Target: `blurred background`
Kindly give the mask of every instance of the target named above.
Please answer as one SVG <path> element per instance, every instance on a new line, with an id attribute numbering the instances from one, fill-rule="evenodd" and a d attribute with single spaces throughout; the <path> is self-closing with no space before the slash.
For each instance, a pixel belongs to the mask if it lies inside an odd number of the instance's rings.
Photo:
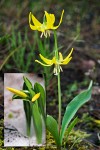
<path id="1" fill-rule="evenodd" d="M 64 14 L 63 21 L 60 26 L 57 30 L 58 44 L 59 49 L 66 58 L 67 55 L 73 46 L 74 49 L 72 61 L 68 65 L 63 67 L 63 71 L 61 74 L 62 100 L 62 106 L 63 104 L 62 112 L 62 116 L 63 116 L 67 103 L 76 95 L 82 90 L 88 87 L 91 78 L 94 82 L 93 86 L 92 99 L 78 111 L 78 116 L 82 119 L 80 124 L 76 127 L 82 130 L 91 134 L 90 138 L 86 141 L 88 142 L 93 146 L 93 150 L 98 149 L 100 145 L 100 138 L 99 134 L 100 130 L 100 123 L 95 123 L 95 119 L 100 121 L 100 0 L 72 0 L 68 1 L 58 0 L 59 1 L 53 0 L 41 0 L 26 0 L 22 1 L 18 0 L 17 1 L 9 0 L 1 0 L 0 3 L 0 71 L 0 100 L 1 104 L 0 105 L 0 117 L 1 121 L 0 125 L 2 128 L 3 108 L 3 74 L 11 72 L 12 73 L 23 73 L 21 72 L 34 73 L 43 79 L 43 72 L 48 71 L 47 97 L 48 97 L 47 109 L 47 113 L 53 115 L 56 119 L 58 115 L 57 89 L 57 82 L 55 77 L 52 72 L 53 68 L 49 68 L 47 70 L 34 61 L 35 59 L 39 59 L 38 54 L 41 53 L 49 58 L 52 58 L 54 49 L 54 40 L 52 32 L 50 38 L 44 38 L 40 39 L 40 35 L 37 31 L 33 31 L 29 28 L 28 17 L 30 10 L 38 20 L 42 23 L 45 9 L 49 13 L 55 14 L 56 20 L 54 25 L 58 25 L 60 18 L 62 10 L 64 9 Z M 3 138 L 1 135 L 1 146 Z"/>

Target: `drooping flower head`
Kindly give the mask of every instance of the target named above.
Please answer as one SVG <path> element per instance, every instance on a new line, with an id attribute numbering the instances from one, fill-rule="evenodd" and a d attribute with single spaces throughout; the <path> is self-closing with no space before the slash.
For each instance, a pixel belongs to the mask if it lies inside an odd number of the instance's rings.
<path id="1" fill-rule="evenodd" d="M 44 57 L 40 54 L 40 57 L 44 63 L 41 62 L 37 60 L 34 61 L 37 62 L 42 65 L 45 66 L 50 66 L 55 65 L 54 70 L 54 74 L 57 75 L 58 73 L 58 72 L 62 71 L 62 69 L 61 65 L 65 65 L 69 63 L 72 58 L 71 53 L 72 55 L 73 49 L 72 47 L 71 51 L 65 59 L 63 59 L 63 57 L 61 53 L 59 51 L 59 56 L 58 61 L 55 56 L 51 59 L 48 59 Z M 58 68 L 59 66 L 59 70 Z"/>
<path id="2" fill-rule="evenodd" d="M 30 11 L 29 16 L 29 25 L 32 30 L 36 30 L 42 32 L 41 35 L 42 38 L 43 34 L 46 38 L 48 34 L 50 37 L 50 30 L 54 30 L 58 28 L 60 25 L 61 24 L 64 12 L 64 11 L 63 9 L 61 16 L 59 24 L 56 26 L 54 26 L 55 20 L 55 15 L 54 14 L 50 14 L 46 11 L 45 11 L 43 23 L 40 23 Z"/>

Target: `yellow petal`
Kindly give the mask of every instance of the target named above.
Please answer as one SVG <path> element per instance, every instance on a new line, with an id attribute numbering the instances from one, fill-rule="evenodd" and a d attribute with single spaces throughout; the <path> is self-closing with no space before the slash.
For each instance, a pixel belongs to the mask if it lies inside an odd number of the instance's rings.
<path id="1" fill-rule="evenodd" d="M 29 14 L 29 25 L 31 21 L 31 11 Z"/>
<path id="2" fill-rule="evenodd" d="M 30 11 L 29 16 L 29 25 L 32 30 L 37 30 L 38 28 L 38 26 L 35 26 L 31 24 L 32 14 Z"/>
<path id="3" fill-rule="evenodd" d="M 42 24 L 36 19 L 34 15 L 30 12 L 29 15 L 29 24 L 32 18 L 33 23 L 36 27 L 40 27 Z"/>
<path id="4" fill-rule="evenodd" d="M 55 21 L 55 17 L 54 14 L 50 14 L 46 12 L 48 11 L 45 11 L 46 20 L 47 22 L 46 23 L 47 29 L 51 29 L 52 28 Z"/>
<path id="5" fill-rule="evenodd" d="M 32 102 L 33 102 L 39 98 L 40 97 L 40 93 L 37 93 L 37 95 L 36 93 L 34 97 L 33 95 Z"/>
<path id="6" fill-rule="evenodd" d="M 69 54 L 63 61 L 67 61 L 67 58 L 68 60 L 71 55 L 74 49 L 72 48 L 70 53 Z"/>
<path id="7" fill-rule="evenodd" d="M 34 61 L 42 65 L 43 66 L 50 66 L 52 65 L 47 65 L 37 60 Z"/>
<path id="8" fill-rule="evenodd" d="M 15 94 L 19 96 L 25 98 L 29 96 L 27 95 L 23 92 L 15 89 L 13 88 L 6 87 L 6 89 Z"/>
<path id="9" fill-rule="evenodd" d="M 35 26 L 31 25 L 31 23 L 29 24 L 31 29 L 33 30 L 37 30 L 39 29 Z"/>
<path id="10" fill-rule="evenodd" d="M 65 60 L 67 61 L 63 61 L 62 63 L 59 64 L 61 65 L 65 65 L 69 63 L 71 61 L 72 57 L 69 58 Z"/>
<path id="11" fill-rule="evenodd" d="M 53 64 L 53 59 L 51 60 L 44 57 L 40 54 L 40 57 L 46 64 L 51 65 Z"/>
<path id="12" fill-rule="evenodd" d="M 63 61 L 63 57 L 61 53 L 59 51 L 59 60 L 62 61 Z"/>
<path id="13" fill-rule="evenodd" d="M 60 25 L 62 23 L 63 13 L 64 15 L 64 11 L 63 9 L 61 16 L 60 21 L 58 25 L 58 26 L 53 27 L 50 29 L 57 29 Z"/>

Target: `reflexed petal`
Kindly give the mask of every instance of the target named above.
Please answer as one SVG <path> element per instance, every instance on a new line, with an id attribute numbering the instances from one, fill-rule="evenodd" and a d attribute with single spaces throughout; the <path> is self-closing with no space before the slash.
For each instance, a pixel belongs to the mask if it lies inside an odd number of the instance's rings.
<path id="1" fill-rule="evenodd" d="M 31 29 L 33 30 L 37 30 L 37 27 L 30 24 L 29 24 Z"/>
<path id="2" fill-rule="evenodd" d="M 31 11 L 29 14 L 29 25 L 31 21 Z"/>
<path id="3" fill-rule="evenodd" d="M 53 59 L 51 60 L 44 57 L 40 54 L 40 57 L 46 64 L 51 65 L 53 64 Z"/>
<path id="4" fill-rule="evenodd" d="M 30 13 L 30 17 L 31 17 L 33 22 L 35 26 L 40 27 L 42 24 L 34 17 L 35 16 L 31 14 L 33 13 Z"/>
<path id="5" fill-rule="evenodd" d="M 61 53 L 59 51 L 59 60 L 62 61 L 63 61 L 63 57 Z"/>
<path id="6" fill-rule="evenodd" d="M 36 100 L 40 97 L 40 93 L 37 93 L 34 97 L 33 95 L 32 102 L 34 102 Z"/>
<path id="7" fill-rule="evenodd" d="M 74 49 L 72 48 L 70 53 L 69 54 L 63 61 L 66 61 L 68 58 L 69 60 L 69 58 L 71 55 Z"/>
<path id="8" fill-rule="evenodd" d="M 60 21 L 58 25 L 58 26 L 53 27 L 50 29 L 57 29 L 60 25 L 62 23 L 63 13 L 64 15 L 64 11 L 63 9 L 61 16 Z"/>
<path id="9" fill-rule="evenodd" d="M 6 87 L 6 89 L 15 94 L 19 96 L 25 98 L 29 96 L 27 95 L 23 92 L 19 90 L 17 90 L 13 88 Z"/>
<path id="10" fill-rule="evenodd" d="M 50 66 L 52 65 L 48 65 L 41 62 L 37 60 L 34 61 L 44 66 Z"/>
<path id="11" fill-rule="evenodd" d="M 62 63 L 59 64 L 61 65 L 65 65 L 69 63 L 72 58 L 72 57 L 69 58 L 65 60 L 67 61 L 63 61 Z"/>
<path id="12" fill-rule="evenodd" d="M 47 19 L 47 23 L 46 26 L 47 24 L 47 29 L 50 29 L 53 25 L 55 21 L 55 17 L 54 14 L 50 14 L 46 12 L 48 11 L 45 11 L 46 21 Z"/>
<path id="13" fill-rule="evenodd" d="M 32 14 L 31 12 L 29 13 L 29 25 L 30 25 L 30 27 L 32 30 L 38 30 L 38 31 L 41 31 L 40 28 L 39 28 L 40 26 L 38 26 L 38 25 L 41 25 L 41 23 L 39 23 L 39 21 Z M 33 21 L 34 25 L 31 24 L 31 19 L 34 18 L 35 22 L 37 22 L 37 24 L 36 24 Z M 37 25 L 37 24 L 39 24 Z M 33 17 L 32 17 L 33 16 Z"/>

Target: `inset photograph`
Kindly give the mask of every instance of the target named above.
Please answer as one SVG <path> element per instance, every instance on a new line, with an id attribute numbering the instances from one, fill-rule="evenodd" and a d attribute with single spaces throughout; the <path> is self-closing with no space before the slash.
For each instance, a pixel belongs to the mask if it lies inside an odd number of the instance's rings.
<path id="1" fill-rule="evenodd" d="M 10 146 L 16 147 L 23 146 L 41 146 L 45 145 L 46 141 L 45 137 L 46 137 L 45 125 L 46 111 L 46 102 L 44 84 L 43 79 L 42 79 L 38 77 L 33 74 L 24 73 L 5 73 L 4 76 L 4 145 L 5 147 Z"/>

